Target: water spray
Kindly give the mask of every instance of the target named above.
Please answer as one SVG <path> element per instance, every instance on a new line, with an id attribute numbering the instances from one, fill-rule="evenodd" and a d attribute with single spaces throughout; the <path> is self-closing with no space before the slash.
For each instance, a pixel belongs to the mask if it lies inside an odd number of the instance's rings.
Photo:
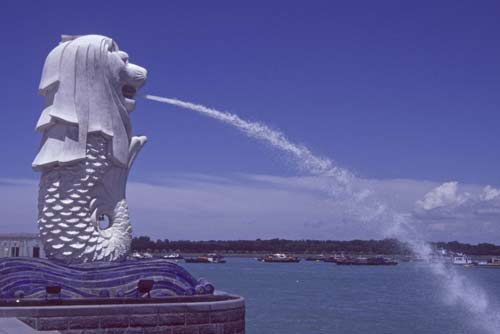
<path id="1" fill-rule="evenodd" d="M 230 113 L 220 111 L 201 105 L 183 101 L 173 98 L 168 98 L 151 95 L 142 96 L 147 99 L 168 104 L 198 112 L 204 115 L 218 120 L 235 127 L 249 136 L 266 142 L 293 157 L 300 168 L 315 175 L 324 175 L 337 178 L 338 182 L 347 185 L 354 176 L 348 171 L 338 167 L 329 159 L 316 156 L 306 147 L 290 142 L 283 133 L 259 122 L 250 122 L 242 119 L 238 116 Z"/>
<path id="2" fill-rule="evenodd" d="M 328 177 L 332 182 L 333 188 L 332 193 L 343 196 L 349 207 L 348 211 L 357 212 L 360 219 L 364 217 L 363 221 L 384 220 L 392 222 L 387 234 L 407 243 L 415 254 L 430 263 L 426 267 L 439 281 L 442 285 L 447 298 L 451 303 L 464 307 L 475 320 L 478 327 L 482 329 L 484 333 L 496 334 L 500 332 L 500 313 L 492 305 L 485 291 L 480 287 L 473 284 L 463 275 L 442 263 L 431 263 L 433 252 L 431 246 L 421 238 L 412 226 L 412 215 L 399 213 L 394 211 L 374 197 L 374 194 L 366 189 L 356 189 L 355 184 L 359 183 L 359 179 L 354 176 L 350 171 L 336 166 L 332 160 L 315 155 L 307 147 L 293 143 L 287 139 L 283 133 L 259 122 L 250 122 L 242 119 L 236 115 L 201 105 L 183 101 L 175 98 L 169 98 L 150 95 L 143 95 L 145 99 L 164 103 L 193 111 L 231 125 L 251 137 L 266 143 L 290 156 L 300 169 L 314 175 Z M 371 194 L 366 196 L 366 192 Z"/>

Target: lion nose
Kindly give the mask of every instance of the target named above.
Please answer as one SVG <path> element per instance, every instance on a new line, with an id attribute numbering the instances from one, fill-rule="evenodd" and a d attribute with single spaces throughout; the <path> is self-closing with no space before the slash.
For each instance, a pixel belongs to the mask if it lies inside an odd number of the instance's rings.
<path id="1" fill-rule="evenodd" d="M 132 85 L 136 88 L 141 88 L 144 84 L 146 80 L 147 76 L 147 70 L 144 68 L 134 64 L 129 63 L 127 66 L 127 73 L 129 78 L 128 83 Z"/>

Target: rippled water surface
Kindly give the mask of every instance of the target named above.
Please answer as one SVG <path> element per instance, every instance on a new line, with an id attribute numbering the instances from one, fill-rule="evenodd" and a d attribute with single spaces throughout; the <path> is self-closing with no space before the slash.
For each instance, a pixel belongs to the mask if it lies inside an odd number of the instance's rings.
<path id="1" fill-rule="evenodd" d="M 289 334 L 329 333 L 356 334 L 385 334 L 389 333 L 406 334 L 438 333 L 443 334 L 480 334 L 484 333 L 469 318 L 467 311 L 457 306 L 451 306 L 441 292 L 442 286 L 425 269 L 426 263 L 402 263 L 397 266 L 338 266 L 332 263 L 304 262 L 287 264 L 261 263 L 254 259 L 238 258 L 227 258 L 227 264 L 181 264 L 195 276 L 207 278 L 219 289 L 244 296 L 246 300 L 247 312 L 247 334 L 280 333 Z M 474 282 L 485 287 L 495 304 L 500 298 L 500 269 L 457 268 Z"/>

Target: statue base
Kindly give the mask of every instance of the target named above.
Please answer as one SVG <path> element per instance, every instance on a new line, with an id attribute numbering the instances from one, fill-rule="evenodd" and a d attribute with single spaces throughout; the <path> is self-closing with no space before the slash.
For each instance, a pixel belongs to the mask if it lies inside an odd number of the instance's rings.
<path id="1" fill-rule="evenodd" d="M 212 295 L 205 295 L 159 298 L 133 298 L 79 299 L 48 300 L 22 300 L 18 303 L 10 305 L 0 304 L 0 330 L 4 324 L 9 324 L 14 330 L 8 332 L 13 334 L 40 333 L 51 331 L 50 333 L 75 334 L 87 333 L 96 334 L 125 333 L 151 334 L 168 333 L 202 333 L 221 334 L 225 333 L 240 334 L 245 334 L 245 303 L 242 297 L 220 293 L 216 293 Z"/>
<path id="2" fill-rule="evenodd" d="M 41 331 L 56 331 L 63 334 L 90 333 L 95 334 L 122 333 L 207 333 L 220 334 L 224 333 L 245 334 L 245 303 L 242 297 L 216 292 L 211 284 L 202 279 L 197 280 L 180 266 L 163 259 L 138 260 L 119 263 L 96 263 L 69 266 L 42 259 L 24 258 L 6 258 L 0 260 L 0 327 L 6 324 L 16 329 L 12 334 L 27 334 L 27 326 L 32 327 L 34 333 Z M 154 281 L 149 292 L 140 289 L 141 282 Z"/>
<path id="3" fill-rule="evenodd" d="M 152 259 L 111 263 L 93 263 L 77 265 L 66 265 L 45 259 L 27 258 L 5 258 L 0 260 L 0 299 L 4 302 L 12 300 L 61 299 L 110 298 L 134 298 L 147 296 L 157 298 L 173 296 L 188 296 L 213 294 L 214 286 L 203 279 L 196 279 L 182 267 L 165 259 Z"/>

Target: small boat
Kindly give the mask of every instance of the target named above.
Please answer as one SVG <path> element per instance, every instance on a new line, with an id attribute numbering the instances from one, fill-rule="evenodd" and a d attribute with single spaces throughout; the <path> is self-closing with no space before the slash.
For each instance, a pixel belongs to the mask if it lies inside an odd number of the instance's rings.
<path id="1" fill-rule="evenodd" d="M 474 262 L 474 266 L 483 268 L 487 268 L 500 269 L 500 259 L 496 257 L 492 258 L 487 261 L 482 261 L 475 263 Z"/>
<path id="2" fill-rule="evenodd" d="M 305 258 L 305 261 L 318 262 L 324 261 L 326 257 L 323 255 L 320 255 L 316 256 L 310 256 Z"/>
<path id="3" fill-rule="evenodd" d="M 382 257 L 373 257 L 367 259 L 367 265 L 390 265 L 390 266 L 394 265 L 398 265 L 398 262 L 391 259 L 389 259 Z"/>
<path id="4" fill-rule="evenodd" d="M 185 262 L 188 263 L 226 263 L 226 261 L 223 256 L 216 254 L 211 253 L 213 254 L 208 254 L 203 256 L 199 256 L 194 258 L 185 258 Z"/>
<path id="5" fill-rule="evenodd" d="M 275 253 L 277 254 L 267 255 L 265 256 L 257 259 L 258 261 L 263 262 L 286 263 L 296 263 L 300 262 L 300 258 L 292 256 L 288 256 L 282 253 Z"/>
<path id="6" fill-rule="evenodd" d="M 382 257 L 373 257 L 369 258 L 363 257 L 360 257 L 356 258 L 349 258 L 337 259 L 337 265 L 363 265 L 376 266 L 385 265 L 383 266 L 392 265 L 390 266 L 399 264 L 398 263 L 398 262 Z"/>
<path id="7" fill-rule="evenodd" d="M 457 265 L 466 265 L 473 264 L 473 262 L 470 258 L 463 254 L 459 253 L 451 258 L 452 264 Z"/>
<path id="8" fill-rule="evenodd" d="M 335 259 L 335 261 L 331 261 L 329 262 L 334 262 L 338 265 L 360 265 L 362 260 L 349 257 L 345 257 L 343 258 Z"/>
<path id="9" fill-rule="evenodd" d="M 153 255 L 149 253 L 146 252 L 142 253 L 138 252 L 134 252 L 131 256 L 136 259 L 148 259 L 153 258 Z"/>
<path id="10" fill-rule="evenodd" d="M 343 253 L 341 254 L 337 254 L 323 258 L 323 262 L 333 263 L 337 263 L 339 261 L 348 260 L 351 258 L 346 257 Z"/>
<path id="11" fill-rule="evenodd" d="M 183 259 L 183 256 L 178 253 L 174 252 L 175 253 L 170 253 L 163 256 L 164 259 L 173 260 L 179 260 Z"/>
<path id="12" fill-rule="evenodd" d="M 132 258 L 139 259 L 143 259 L 144 257 L 138 252 L 133 252 L 131 256 Z"/>
<path id="13" fill-rule="evenodd" d="M 142 254 L 145 259 L 149 259 L 153 258 L 153 255 L 150 253 L 146 252 Z"/>

